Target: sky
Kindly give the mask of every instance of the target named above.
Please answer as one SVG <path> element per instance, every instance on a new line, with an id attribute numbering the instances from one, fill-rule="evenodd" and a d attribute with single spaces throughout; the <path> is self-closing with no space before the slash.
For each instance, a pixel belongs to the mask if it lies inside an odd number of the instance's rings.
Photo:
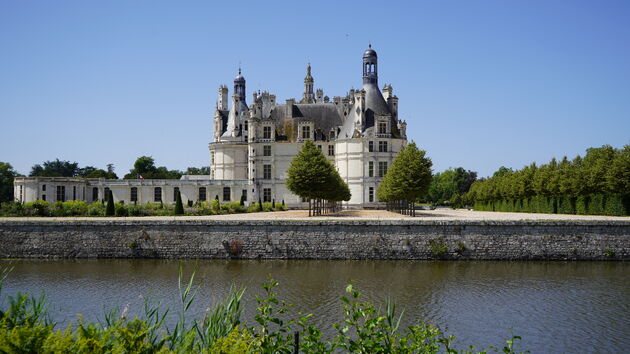
<path id="1" fill-rule="evenodd" d="M 253 90 L 265 90 L 277 95 L 279 103 L 302 94 L 306 64 L 311 63 L 316 86 L 329 96 L 344 96 L 349 89 L 361 87 L 361 57 L 370 42 L 379 56 L 379 86 L 390 83 L 399 99 L 399 116 L 408 122 L 407 136 L 428 153 L 436 172 L 460 166 L 488 177 L 501 166 L 520 168 L 532 162 L 545 163 L 553 157 L 584 155 L 585 149 L 608 144 L 618 148 L 630 143 L 630 1 L 531 0 L 527 1 L 316 1 L 308 2 L 286 1 L 22 1 L 0 0 L 0 161 L 11 163 L 18 172 L 28 175 L 32 165 L 57 158 L 103 168 L 112 162 L 119 177 L 130 171 L 137 156 L 153 156 L 157 165 L 176 170 L 209 165 L 208 143 L 212 140 L 212 122 L 219 84 L 226 84 L 231 89 L 240 63 L 247 82 L 247 98 L 250 102 Z"/>

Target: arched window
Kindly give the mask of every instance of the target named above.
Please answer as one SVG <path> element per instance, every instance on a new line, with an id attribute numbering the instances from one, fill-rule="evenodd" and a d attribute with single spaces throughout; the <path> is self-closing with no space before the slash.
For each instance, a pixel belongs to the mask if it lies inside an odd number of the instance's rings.
<path id="1" fill-rule="evenodd" d="M 162 191 L 161 187 L 155 187 L 154 190 L 154 202 L 161 202 L 162 200 Z"/>
<path id="2" fill-rule="evenodd" d="M 98 199 L 98 189 L 97 187 L 93 187 L 92 192 L 92 201 L 97 201 Z"/>

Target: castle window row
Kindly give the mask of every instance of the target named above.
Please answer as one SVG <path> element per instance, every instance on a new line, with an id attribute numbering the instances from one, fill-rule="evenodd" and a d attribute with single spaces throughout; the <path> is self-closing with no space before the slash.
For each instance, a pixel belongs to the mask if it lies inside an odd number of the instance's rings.
<path id="1" fill-rule="evenodd" d="M 388 142 L 386 141 L 378 141 L 378 152 L 388 152 Z M 368 144 L 368 152 L 375 152 L 375 150 L 374 141 L 369 141 Z"/>
<path id="2" fill-rule="evenodd" d="M 386 161 L 382 161 L 378 162 L 378 177 L 384 177 L 387 172 L 388 166 L 388 162 Z M 369 161 L 368 164 L 368 177 L 374 177 L 374 161 Z"/>

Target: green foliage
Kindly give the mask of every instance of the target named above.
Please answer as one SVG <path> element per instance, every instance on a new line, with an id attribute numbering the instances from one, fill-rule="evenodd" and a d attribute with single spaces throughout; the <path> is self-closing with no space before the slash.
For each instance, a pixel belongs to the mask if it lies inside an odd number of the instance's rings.
<path id="1" fill-rule="evenodd" d="M 184 213 L 183 202 L 182 204 L 181 194 L 179 190 L 177 190 L 176 193 L 176 201 L 174 210 L 174 214 L 177 215 L 183 215 Z"/>
<path id="2" fill-rule="evenodd" d="M 43 166 L 38 164 L 33 166 L 29 175 L 32 177 L 42 176 L 40 177 L 76 177 L 80 174 L 80 169 L 77 162 L 63 161 L 57 159 L 54 161 L 47 161 L 43 163 Z"/>
<path id="3" fill-rule="evenodd" d="M 427 197 L 428 201 L 434 204 L 440 205 L 451 204 L 456 204 L 453 202 L 459 202 L 458 206 L 460 206 L 462 201 L 454 199 L 459 198 L 467 192 L 472 184 L 477 178 L 477 173 L 473 171 L 467 171 L 461 167 L 456 168 L 450 168 L 441 173 L 437 173 L 433 176 Z"/>
<path id="4" fill-rule="evenodd" d="M 129 208 L 124 204 L 120 202 L 116 203 L 115 204 L 115 215 L 119 217 L 125 217 L 129 216 Z"/>
<path id="5" fill-rule="evenodd" d="M 90 216 L 104 216 L 105 214 L 105 205 L 102 203 L 97 201 L 90 204 L 89 205 L 87 211 L 87 215 Z"/>
<path id="6" fill-rule="evenodd" d="M 307 140 L 303 145 L 301 150 L 292 161 L 287 171 L 287 187 L 291 192 L 300 197 L 306 199 L 318 199 L 334 201 L 349 200 L 351 196 L 348 185 L 344 182 L 335 168 L 317 148 L 312 141 Z"/>
<path id="7" fill-rule="evenodd" d="M 448 248 L 443 239 L 441 238 L 437 238 L 439 239 L 433 239 L 429 241 L 432 256 L 436 258 L 442 258 L 446 256 L 448 252 Z"/>
<path id="8" fill-rule="evenodd" d="M 105 216 L 114 216 L 115 214 L 115 208 L 113 196 L 113 192 L 110 190 L 108 190 L 106 208 L 105 212 Z"/>
<path id="9" fill-rule="evenodd" d="M 200 168 L 192 167 L 188 167 L 184 174 L 189 175 L 210 175 L 210 168 L 209 166 L 205 166 Z"/>
<path id="10" fill-rule="evenodd" d="M 477 210 L 515 211 L 530 212 L 580 214 L 617 215 L 630 215 L 630 207 L 626 201 L 630 195 L 630 145 L 626 145 L 623 149 L 616 149 L 606 145 L 599 148 L 589 148 L 584 158 L 578 156 L 571 161 L 565 157 L 559 162 L 554 158 L 549 163 L 538 166 L 532 164 L 516 171 L 503 168 L 498 171 L 491 178 L 475 181 L 463 199 L 475 206 Z"/>
<path id="11" fill-rule="evenodd" d="M 0 162 L 0 202 L 10 202 L 14 200 L 14 196 L 13 183 L 15 177 L 20 176 L 13 168 L 9 163 L 4 162 Z"/>
<path id="12" fill-rule="evenodd" d="M 136 179 L 141 177 L 145 179 L 180 179 L 183 174 L 181 171 L 175 170 L 168 170 L 165 166 L 156 167 L 155 162 L 153 158 L 149 156 L 142 156 L 137 158 L 134 164 L 134 168 L 130 170 L 130 172 L 124 176 L 124 179 Z"/>
<path id="13" fill-rule="evenodd" d="M 51 322 L 47 314 L 47 302 L 43 295 L 37 298 L 21 293 L 9 298 L 8 307 L 0 307 L 0 352 L 7 353 L 181 353 L 195 352 L 208 353 L 287 353 L 295 351 L 293 331 L 301 332 L 300 352 L 311 353 L 349 352 L 356 353 L 456 353 L 453 343 L 454 337 L 444 335 L 437 327 L 421 322 L 404 329 L 400 327 L 402 314 L 397 314 L 395 305 L 388 301 L 382 309 L 361 300 L 361 294 L 350 284 L 346 289 L 346 295 L 342 297 L 344 320 L 340 323 L 332 324 L 337 333 L 328 339 L 323 338 L 322 331 L 309 323 L 311 314 L 293 319 L 290 312 L 290 306 L 278 298 L 274 288 L 279 284 L 271 278 L 263 284 L 264 294 L 255 298 L 258 304 L 253 327 L 249 328 L 241 323 L 242 310 L 241 303 L 244 290 L 231 289 L 227 297 L 207 310 L 200 320 L 190 318 L 189 311 L 196 297 L 198 287 L 195 283 L 195 272 L 186 281 L 181 265 L 178 279 L 180 308 L 175 319 L 168 317 L 170 311 L 161 309 L 159 303 L 144 302 L 144 315 L 140 318 L 127 318 L 127 308 L 121 312 L 113 310 L 97 323 L 87 323 L 80 315 L 76 325 L 70 324 L 64 329 L 55 330 L 60 324 Z M 515 353 L 514 343 L 521 338 L 514 335 L 503 347 L 503 353 Z M 4 276 L 0 278 L 0 290 L 7 271 L 1 271 Z M 174 327 L 166 327 L 165 322 L 174 322 Z"/>
<path id="14" fill-rule="evenodd" d="M 398 153 L 391 166 L 377 190 L 377 196 L 380 201 L 392 201 L 401 200 L 414 201 L 426 195 L 430 186 L 432 175 L 431 171 L 432 163 L 430 159 L 425 156 L 426 152 L 417 148 L 415 142 L 411 142 Z"/>
<path id="15" fill-rule="evenodd" d="M 91 166 L 87 166 L 81 169 L 80 170 L 78 177 L 93 178 L 117 179 L 119 177 L 114 173 L 114 169 L 113 164 L 107 164 L 107 170 L 99 169 Z"/>

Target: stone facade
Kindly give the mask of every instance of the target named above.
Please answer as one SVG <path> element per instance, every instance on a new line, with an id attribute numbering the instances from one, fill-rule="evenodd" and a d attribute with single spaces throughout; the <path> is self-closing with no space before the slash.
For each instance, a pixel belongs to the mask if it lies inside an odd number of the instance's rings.
<path id="1" fill-rule="evenodd" d="M 17 202 L 27 202 L 42 199 L 52 202 L 60 200 L 84 200 L 89 202 L 104 200 L 106 189 L 112 190 L 115 201 L 134 202 L 174 202 L 175 188 L 180 190 L 184 203 L 211 199 L 218 195 L 221 201 L 239 200 L 244 193 L 247 202 L 282 200 L 290 207 L 304 207 L 308 204 L 290 192 L 286 186 L 286 171 L 305 140 L 312 140 L 335 167 L 348 184 L 353 197 L 345 206 L 374 208 L 381 206 L 376 195 L 377 187 L 398 151 L 406 144 L 406 123 L 398 118 L 398 100 L 391 85 L 384 85 L 382 93 L 378 86 L 378 54 L 370 46 L 362 57 L 363 85 L 359 90 L 352 89 L 343 97 L 328 98 L 321 89 L 314 90 L 314 80 L 309 63 L 304 81 L 304 91 L 300 101 L 292 98 L 279 105 L 276 101 L 276 96 L 267 92 L 253 92 L 251 106 L 246 103 L 246 81 L 240 71 L 234 82 L 234 89 L 229 103 L 227 85 L 220 86 L 213 121 L 214 130 L 213 141 L 209 144 L 211 176 L 185 176 L 180 180 L 124 180 L 49 178 L 16 178 L 14 195 Z"/>
<path id="2" fill-rule="evenodd" d="M 293 259 L 454 259 L 483 260 L 630 260 L 630 223 L 622 221 L 519 221 L 513 222 L 463 221 L 422 221 L 416 220 L 394 221 L 207 221 L 176 220 L 168 221 L 143 220 L 135 221 L 110 219 L 99 221 L 0 221 L 0 258 L 200 258 Z"/>

